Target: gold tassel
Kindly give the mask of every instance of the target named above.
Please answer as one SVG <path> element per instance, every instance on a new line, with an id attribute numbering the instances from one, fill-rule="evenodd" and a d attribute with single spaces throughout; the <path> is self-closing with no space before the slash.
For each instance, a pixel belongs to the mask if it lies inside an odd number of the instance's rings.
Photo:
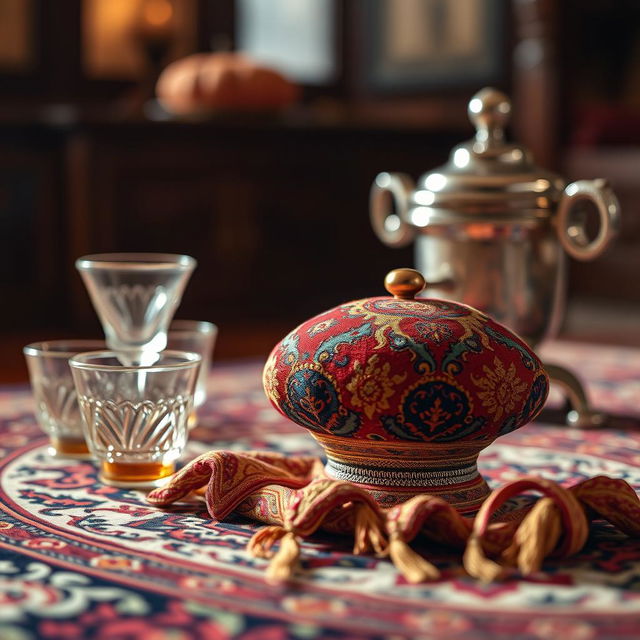
<path id="1" fill-rule="evenodd" d="M 388 548 L 388 553 L 394 565 L 409 583 L 418 583 L 431 580 L 435 580 L 440 577 L 440 573 L 438 569 L 419 554 L 412 550 L 408 544 L 401 538 L 399 534 L 395 534 L 390 537 Z"/>
<path id="2" fill-rule="evenodd" d="M 546 497 L 539 500 L 527 514 L 515 532 L 512 544 L 502 552 L 502 557 L 512 564 L 516 564 L 521 573 L 526 576 L 539 571 L 545 558 L 554 550 L 560 538 L 562 530 L 561 519 L 559 510 L 551 498 Z"/>
<path id="3" fill-rule="evenodd" d="M 273 545 L 287 534 L 287 530 L 281 526 L 273 525 L 275 526 L 267 526 L 263 527 L 256 532 L 249 541 L 246 549 L 248 553 L 254 557 L 266 559 L 274 557 Z"/>
<path id="4" fill-rule="evenodd" d="M 471 534 L 468 540 L 463 557 L 463 564 L 465 569 L 469 575 L 487 583 L 502 579 L 505 574 L 505 570 L 501 565 L 486 557 L 480 540 L 477 535 Z"/>
<path id="5" fill-rule="evenodd" d="M 294 533 L 289 531 L 285 533 L 281 540 L 279 549 L 273 557 L 266 572 L 266 580 L 277 585 L 288 580 L 289 580 L 298 564 L 300 553 L 300 547 L 298 542 Z"/>
<path id="6" fill-rule="evenodd" d="M 386 552 L 388 545 L 388 541 L 381 525 L 380 519 L 370 506 L 364 503 L 356 504 L 355 510 L 354 543 L 353 553 L 357 555 L 365 554 L 369 552 L 373 549 L 377 555 L 381 555 Z"/>

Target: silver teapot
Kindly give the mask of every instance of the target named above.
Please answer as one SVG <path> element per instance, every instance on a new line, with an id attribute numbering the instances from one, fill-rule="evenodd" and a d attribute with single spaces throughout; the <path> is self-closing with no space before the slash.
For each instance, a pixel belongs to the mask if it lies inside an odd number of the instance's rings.
<path id="1" fill-rule="evenodd" d="M 533 347 L 546 338 L 556 335 L 563 317 L 566 288 L 566 253 L 579 260 L 593 260 L 605 250 L 617 233 L 620 220 L 620 208 L 616 196 L 604 180 L 581 180 L 567 184 L 564 179 L 535 165 L 527 148 L 505 142 L 504 130 L 512 108 L 508 97 L 493 88 L 485 88 L 476 94 L 468 104 L 468 116 L 476 128 L 475 138 L 454 148 L 448 163 L 422 176 L 416 185 L 407 174 L 382 172 L 377 176 L 371 189 L 370 212 L 372 225 L 379 238 L 388 246 L 401 247 L 415 241 L 416 266 L 428 283 L 423 295 L 457 300 L 482 310 L 519 334 Z M 567 421 L 578 426 L 591 426 L 602 423 L 602 416 L 591 410 L 581 384 L 573 374 L 561 366 L 545 363 L 551 378 L 561 385 L 571 406 Z M 599 220 L 597 232 L 591 239 L 587 231 L 587 213 L 581 204 L 588 201 L 595 205 Z"/>

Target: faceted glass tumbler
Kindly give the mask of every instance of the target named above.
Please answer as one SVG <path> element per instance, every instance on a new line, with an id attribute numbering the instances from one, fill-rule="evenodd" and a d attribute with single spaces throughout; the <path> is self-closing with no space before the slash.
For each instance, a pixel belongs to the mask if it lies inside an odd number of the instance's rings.
<path id="1" fill-rule="evenodd" d="M 123 366 L 115 352 L 102 351 L 76 355 L 70 362 L 84 424 L 84 431 L 89 449 L 100 465 L 100 478 L 104 483 L 116 486 L 145 488 L 158 485 L 175 470 L 175 462 L 181 454 L 187 439 L 187 421 L 193 406 L 193 396 L 201 359 L 198 354 L 178 351 L 164 351 L 152 366 Z"/>
<path id="2" fill-rule="evenodd" d="M 69 365 L 68 359 L 79 353 L 104 348 L 104 341 L 74 340 L 56 340 L 28 344 L 23 350 L 29 372 L 32 390 L 36 406 L 36 416 L 41 428 L 50 436 L 50 445 L 48 451 L 52 456 L 83 458 L 90 457 L 83 431 L 82 418 L 79 410 L 73 378 Z"/>
<path id="3" fill-rule="evenodd" d="M 83 256 L 76 261 L 76 267 L 81 275 L 104 330 L 108 348 L 117 352 L 124 364 L 151 364 L 166 346 L 168 326 L 181 300 L 184 289 L 196 264 L 193 258 L 183 255 L 152 253 L 111 253 Z"/>
<path id="4" fill-rule="evenodd" d="M 206 399 L 206 382 L 211 363 L 211 359 L 219 328 L 214 324 L 206 321 L 174 320 L 169 327 L 167 342 L 167 349 L 198 353 L 202 359 L 194 396 L 194 404 L 196 408 L 202 406 Z"/>

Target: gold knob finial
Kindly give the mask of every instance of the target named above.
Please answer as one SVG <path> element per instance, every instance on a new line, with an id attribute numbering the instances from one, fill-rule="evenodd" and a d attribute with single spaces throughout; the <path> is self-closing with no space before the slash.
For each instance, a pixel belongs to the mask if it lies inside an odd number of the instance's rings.
<path id="1" fill-rule="evenodd" d="M 385 278 L 384 284 L 387 291 L 397 299 L 409 300 L 414 299 L 417 294 L 425 288 L 426 282 L 420 271 L 408 268 L 401 268 L 390 271 Z"/>

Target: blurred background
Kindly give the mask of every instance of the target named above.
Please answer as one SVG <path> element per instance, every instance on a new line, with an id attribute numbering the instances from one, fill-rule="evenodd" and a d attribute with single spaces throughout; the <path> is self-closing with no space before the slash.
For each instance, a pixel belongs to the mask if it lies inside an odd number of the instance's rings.
<path id="1" fill-rule="evenodd" d="M 20 347 L 35 339 L 101 336 L 101 330 L 73 263 L 79 255 L 107 251 L 159 251 L 191 254 L 199 261 L 176 317 L 214 321 L 221 327 L 216 359 L 264 357 L 285 332 L 309 316 L 351 298 L 381 294 L 384 275 L 391 268 L 413 264 L 412 248 L 393 250 L 382 245 L 371 229 L 368 213 L 368 190 L 378 171 L 404 171 L 416 177 L 446 161 L 451 147 L 474 134 L 465 112 L 470 96 L 488 84 L 512 95 L 513 111 L 509 135 L 531 149 L 537 162 L 572 179 L 608 177 L 622 202 L 623 230 L 611 251 L 592 263 L 570 263 L 569 304 L 564 337 L 640 346 L 640 3 L 635 0 L 143 0 L 0 0 L 0 289 L 4 312 L 0 316 L 0 382 L 27 380 Z M 165 66 L 194 52 L 241 51 L 281 73 L 298 93 L 279 108 L 215 106 L 174 114 L 155 101 L 154 85 Z M 191 85 L 186 90 L 192 100 L 200 89 Z M 179 79 L 171 91 L 182 92 Z"/>

